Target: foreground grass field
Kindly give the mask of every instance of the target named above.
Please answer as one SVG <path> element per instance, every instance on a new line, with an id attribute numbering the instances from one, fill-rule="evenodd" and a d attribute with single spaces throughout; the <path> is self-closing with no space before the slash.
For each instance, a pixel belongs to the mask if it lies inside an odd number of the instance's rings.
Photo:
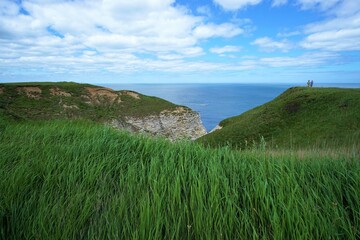
<path id="1" fill-rule="evenodd" d="M 308 154 L 270 154 L 261 148 L 244 152 L 234 151 L 227 148 L 207 149 L 195 143 L 187 142 L 171 143 L 165 140 L 131 135 L 88 122 L 61 122 L 0 125 L 0 239 L 236 239 L 360 239 L 360 163 L 356 156 L 328 156 L 314 151 Z"/>

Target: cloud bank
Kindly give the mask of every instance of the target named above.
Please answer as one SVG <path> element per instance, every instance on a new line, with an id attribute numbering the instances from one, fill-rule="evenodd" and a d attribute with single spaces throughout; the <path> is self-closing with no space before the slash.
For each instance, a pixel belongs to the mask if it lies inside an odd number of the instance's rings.
<path id="1" fill-rule="evenodd" d="M 41 74 L 42 72 L 50 74 L 125 73 L 150 72 L 171 73 L 223 71 L 241 72 L 256 69 L 313 67 L 322 66 L 334 66 L 353 59 L 357 64 L 356 55 L 360 49 L 360 1 L 346 0 L 211 0 L 205 5 L 196 6 L 192 9 L 190 5 L 181 5 L 174 0 L 134 0 L 130 1 L 96 0 L 24 0 L 20 1 L 8 0 L 0 0 L 0 80 L 13 75 Z M 251 18 L 237 19 L 245 10 L 267 5 L 272 11 L 291 6 L 301 12 L 310 10 L 319 14 L 321 20 L 282 31 L 272 35 L 263 34 L 254 26 L 249 30 L 248 24 L 252 22 Z M 214 57 L 228 57 L 218 59 Z M 227 17 L 218 18 L 223 15 Z"/>
<path id="2" fill-rule="evenodd" d="M 190 14 L 187 8 L 180 6 L 174 6 L 174 0 L 151 0 L 113 1 L 109 0 L 99 1 L 56 1 L 24 0 L 21 5 L 9 0 L 2 0 L 0 6 L 0 57 L 2 65 L 15 66 L 24 65 L 29 66 L 41 63 L 56 65 L 67 64 L 69 68 L 85 68 L 85 65 L 113 65 L 107 70 L 122 69 L 131 63 L 154 67 L 160 61 L 164 59 L 174 59 L 189 58 L 203 54 L 203 50 L 199 45 L 199 41 L 219 37 L 227 38 L 239 35 L 245 31 L 233 23 L 222 23 L 218 24 L 205 22 L 203 18 Z"/>

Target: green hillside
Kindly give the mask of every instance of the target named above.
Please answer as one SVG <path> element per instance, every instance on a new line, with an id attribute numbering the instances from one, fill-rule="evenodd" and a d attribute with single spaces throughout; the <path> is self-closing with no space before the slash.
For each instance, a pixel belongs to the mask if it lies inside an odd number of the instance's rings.
<path id="1" fill-rule="evenodd" d="M 261 150 L 233 151 L 228 148 L 208 149 L 191 142 L 172 142 L 117 131 L 105 126 L 83 121 L 55 121 L 47 122 L 40 121 L 17 124 L 0 124 L 0 239 L 302 239 L 359 239 L 360 235 L 360 162 L 351 157 L 336 157 L 324 156 L 315 152 L 305 156 L 290 153 L 286 155 L 272 155 Z"/>
<path id="2" fill-rule="evenodd" d="M 344 147 L 360 149 L 360 89 L 320 88 L 310 88 L 297 87 L 289 89 L 273 100 L 263 105 L 237 116 L 223 120 L 220 124 L 222 129 L 210 133 L 199 139 L 198 141 L 211 146 L 220 146 L 229 145 L 239 148 L 245 148 L 251 146 L 254 141 L 259 142 L 260 137 L 264 137 L 267 146 L 274 148 L 313 148 Z"/>
<path id="3" fill-rule="evenodd" d="M 124 91 L 115 91 L 111 89 L 87 84 L 81 84 L 70 82 L 62 82 L 58 83 L 46 82 L 36 82 L 32 83 L 18 83 L 0 84 L 0 114 L 19 120 L 23 119 L 27 120 L 68 119 L 88 119 L 101 122 L 114 118 L 118 119 L 125 116 L 130 116 L 139 117 L 151 114 L 156 114 L 166 109 L 168 110 L 175 109 L 176 105 L 162 99 L 143 95 L 136 92 L 123 90 Z"/>

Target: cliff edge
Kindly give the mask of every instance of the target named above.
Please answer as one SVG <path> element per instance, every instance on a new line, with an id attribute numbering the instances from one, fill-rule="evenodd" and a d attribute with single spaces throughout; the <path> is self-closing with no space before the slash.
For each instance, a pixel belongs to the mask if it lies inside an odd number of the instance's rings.
<path id="1" fill-rule="evenodd" d="M 294 87 L 287 90 L 273 100 L 237 116 L 225 119 L 219 123 L 219 126 L 208 134 L 197 140 L 206 145 L 215 146 L 229 146 L 242 149 L 253 147 L 255 143 L 259 143 L 263 137 L 268 147 L 275 148 L 291 149 L 296 148 L 331 148 L 335 149 L 340 148 L 359 148 L 360 138 L 360 89 L 330 88 L 314 88 Z"/>
<path id="2" fill-rule="evenodd" d="M 60 83 L 22 83 L 0 84 L 0 115 L 6 116 L 18 120 L 41 120 L 64 119 L 87 119 L 93 121 L 111 125 L 119 129 L 124 129 L 133 132 L 139 132 L 148 134 L 154 136 L 163 136 L 172 140 L 183 139 L 196 139 L 206 134 L 206 131 L 202 123 L 198 113 L 185 106 L 180 106 L 159 98 L 148 96 L 132 91 L 125 90 L 117 91 L 107 88 L 93 85 L 68 82 L 62 82 Z"/>

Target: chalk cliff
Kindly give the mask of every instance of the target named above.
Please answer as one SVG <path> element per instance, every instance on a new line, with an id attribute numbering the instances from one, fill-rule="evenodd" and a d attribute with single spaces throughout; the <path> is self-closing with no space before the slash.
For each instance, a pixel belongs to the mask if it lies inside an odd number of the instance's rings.
<path id="1" fill-rule="evenodd" d="M 157 114 L 150 115 L 142 117 L 134 117 L 130 116 L 120 120 L 118 119 L 113 119 L 110 124 L 118 128 L 123 128 L 134 132 L 138 132 L 147 133 L 154 136 L 158 135 L 167 137 L 172 140 L 181 139 L 189 139 L 194 140 L 206 134 L 206 131 L 200 119 L 199 114 L 195 112 L 188 108 L 182 107 L 178 107 L 172 110 L 164 110 Z"/>
<path id="2" fill-rule="evenodd" d="M 85 119 L 110 125 L 119 129 L 129 130 L 127 131 L 145 133 L 154 136 L 163 136 L 172 140 L 183 139 L 196 139 L 206 134 L 206 131 L 201 121 L 198 113 L 185 106 L 176 105 L 160 98 L 148 96 L 132 91 L 125 90 L 117 91 L 107 88 L 86 84 L 82 84 L 63 82 L 61 83 L 50 83 L 0 84 L 0 110 L 17 119 L 30 119 L 39 120 L 62 119 Z"/>

